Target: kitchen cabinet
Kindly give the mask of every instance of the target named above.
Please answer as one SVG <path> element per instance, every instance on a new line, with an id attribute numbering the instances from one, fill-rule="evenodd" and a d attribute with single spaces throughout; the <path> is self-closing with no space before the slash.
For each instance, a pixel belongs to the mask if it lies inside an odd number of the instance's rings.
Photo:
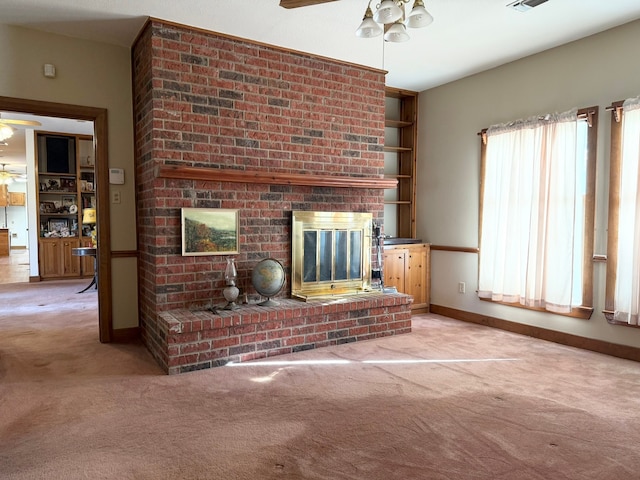
<path id="1" fill-rule="evenodd" d="M 7 229 L 0 229 L 0 257 L 5 256 L 9 256 L 10 251 L 10 247 L 9 230 Z"/>
<path id="2" fill-rule="evenodd" d="M 413 296 L 412 312 L 428 312 L 430 301 L 430 245 L 422 243 L 414 244 L 385 245 L 383 255 L 383 276 L 385 288 L 393 286 L 400 292 Z"/>
<path id="3" fill-rule="evenodd" d="M 26 196 L 24 192 L 8 192 L 8 202 L 9 206 L 25 206 L 26 202 Z"/>

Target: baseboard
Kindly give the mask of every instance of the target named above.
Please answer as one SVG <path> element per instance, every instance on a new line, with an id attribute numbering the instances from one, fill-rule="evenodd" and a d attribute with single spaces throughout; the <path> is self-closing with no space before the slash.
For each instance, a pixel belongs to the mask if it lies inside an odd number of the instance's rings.
<path id="1" fill-rule="evenodd" d="M 430 308 L 431 313 L 437 314 L 464 321 L 491 327 L 560 344 L 609 355 L 620 358 L 636 361 L 640 361 L 640 348 L 616 344 L 600 340 L 587 338 L 514 322 L 493 317 L 432 304 Z"/>
<path id="2" fill-rule="evenodd" d="M 41 282 L 41 278 L 38 274 L 38 276 L 30 276 L 29 279 L 29 283 Z"/>
<path id="3" fill-rule="evenodd" d="M 131 327 L 129 328 L 119 329 L 115 329 L 112 331 L 111 340 L 112 343 L 137 343 L 140 339 L 140 327 Z"/>

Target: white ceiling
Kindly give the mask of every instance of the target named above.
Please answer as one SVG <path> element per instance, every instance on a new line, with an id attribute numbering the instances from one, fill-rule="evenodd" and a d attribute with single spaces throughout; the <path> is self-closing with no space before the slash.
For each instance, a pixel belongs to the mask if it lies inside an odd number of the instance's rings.
<path id="1" fill-rule="evenodd" d="M 640 0 L 550 0 L 524 13 L 505 7 L 512 0 L 424 0 L 427 9 L 436 20 L 425 29 L 409 30 L 411 41 L 400 44 L 385 43 L 381 37 L 361 40 L 353 34 L 361 22 L 368 0 L 340 0 L 318 5 L 289 10 L 279 7 L 279 0 L 75 0 L 1 0 L 0 23 L 22 26 L 60 34 L 130 47 L 145 20 L 149 16 L 318 55 L 387 70 L 387 85 L 417 91 L 425 90 L 640 18 Z M 379 0 L 371 0 L 374 9 Z"/>

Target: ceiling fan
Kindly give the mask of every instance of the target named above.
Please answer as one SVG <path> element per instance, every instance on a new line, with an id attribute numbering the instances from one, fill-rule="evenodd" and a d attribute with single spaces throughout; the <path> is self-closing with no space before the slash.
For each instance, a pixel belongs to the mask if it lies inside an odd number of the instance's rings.
<path id="1" fill-rule="evenodd" d="M 11 137 L 13 134 L 14 128 L 10 125 L 31 126 L 41 126 L 40 122 L 33 120 L 4 119 L 0 116 L 0 142 L 1 142 Z"/>
<path id="2" fill-rule="evenodd" d="M 26 180 L 26 174 L 15 173 L 6 170 L 6 164 L 2 163 L 2 169 L 0 172 L 0 185 L 8 185 L 14 182 L 12 181 L 25 182 Z"/>
<path id="3" fill-rule="evenodd" d="M 338 0 L 280 0 L 280 6 L 289 9 L 297 8 L 302 7 L 330 2 Z"/>

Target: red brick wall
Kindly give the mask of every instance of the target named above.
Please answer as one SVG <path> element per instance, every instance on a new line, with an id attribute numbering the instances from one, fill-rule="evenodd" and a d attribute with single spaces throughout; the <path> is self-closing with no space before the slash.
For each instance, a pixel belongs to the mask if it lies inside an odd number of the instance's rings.
<path id="1" fill-rule="evenodd" d="M 153 325 L 158 313 L 169 309 L 200 307 L 222 303 L 224 256 L 181 257 L 180 207 L 239 208 L 240 228 L 240 254 L 236 256 L 240 287 L 251 293 L 250 274 L 257 261 L 270 256 L 281 261 L 289 272 L 291 210 L 320 210 L 372 212 L 376 221 L 383 221 L 383 189 L 323 188 L 162 179 L 155 178 L 155 167 L 162 164 L 289 173 L 376 177 L 383 174 L 384 106 L 384 72 L 378 71 L 167 23 L 151 19 L 137 40 L 132 50 L 137 169 L 136 173 L 139 231 L 141 324 L 146 343 L 163 342 Z"/>

